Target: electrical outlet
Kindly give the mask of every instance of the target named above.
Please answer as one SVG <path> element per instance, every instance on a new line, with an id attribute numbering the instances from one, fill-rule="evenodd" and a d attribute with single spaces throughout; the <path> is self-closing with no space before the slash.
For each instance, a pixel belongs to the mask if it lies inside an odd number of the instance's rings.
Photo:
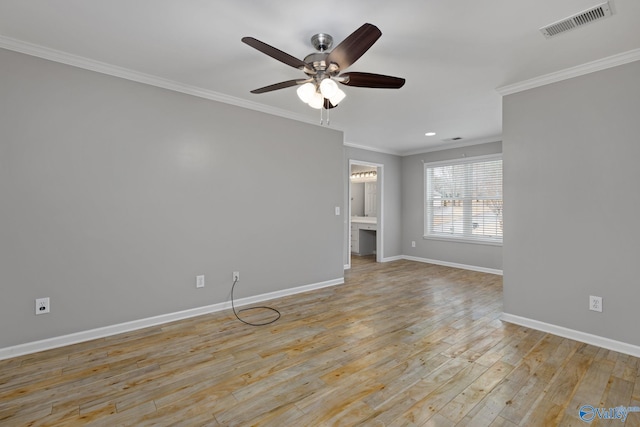
<path id="1" fill-rule="evenodd" d="M 50 299 L 51 298 L 48 297 L 44 298 L 39 298 L 35 300 L 35 314 L 38 315 L 50 313 Z"/>
<path id="2" fill-rule="evenodd" d="M 602 297 L 594 296 L 589 296 L 589 310 L 600 312 L 604 311 L 603 310 L 602 301 Z"/>
<path id="3" fill-rule="evenodd" d="M 205 285 L 205 276 L 203 275 L 198 275 L 196 278 L 196 288 L 203 288 Z"/>
<path id="4" fill-rule="evenodd" d="M 234 272 L 233 273 L 233 282 L 235 282 L 239 281 L 239 273 L 240 272 L 236 271 Z"/>
<path id="5" fill-rule="evenodd" d="M 411 247 L 414 248 L 416 247 L 416 242 L 414 241 L 411 242 Z"/>

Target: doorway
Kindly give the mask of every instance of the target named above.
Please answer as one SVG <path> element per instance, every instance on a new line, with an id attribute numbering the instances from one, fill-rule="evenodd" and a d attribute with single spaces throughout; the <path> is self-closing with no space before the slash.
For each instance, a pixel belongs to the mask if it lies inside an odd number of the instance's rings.
<path id="1" fill-rule="evenodd" d="M 363 257 L 375 257 L 376 262 L 380 262 L 384 259 L 383 248 L 384 205 L 383 194 L 383 179 L 384 169 L 382 164 L 349 159 L 348 188 L 348 217 L 347 236 L 348 260 L 347 267 L 350 268 L 352 256 Z"/>

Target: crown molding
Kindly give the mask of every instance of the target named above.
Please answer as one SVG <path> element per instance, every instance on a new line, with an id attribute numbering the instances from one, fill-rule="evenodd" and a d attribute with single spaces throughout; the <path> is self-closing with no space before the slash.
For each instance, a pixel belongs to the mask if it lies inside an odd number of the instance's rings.
<path id="1" fill-rule="evenodd" d="M 385 154 L 400 156 L 400 152 L 396 151 L 387 150 L 373 147 L 347 142 L 346 141 L 342 144 L 347 147 L 358 149 Z"/>
<path id="2" fill-rule="evenodd" d="M 502 141 L 502 135 L 489 136 L 491 137 L 479 138 L 458 142 L 448 142 L 439 144 L 424 148 L 406 151 L 393 151 L 380 149 L 348 142 L 343 143 L 344 146 L 358 149 L 403 157 L 431 152 L 441 151 L 450 149 L 466 147 Z"/>
<path id="3" fill-rule="evenodd" d="M 576 77 L 599 71 L 640 60 L 640 48 L 625 52 L 562 70 L 512 84 L 499 87 L 495 90 L 502 96 L 508 95 L 550 84 Z"/>
<path id="4" fill-rule="evenodd" d="M 244 108 L 311 124 L 318 124 L 315 119 L 299 114 L 232 96 L 194 86 L 181 83 L 175 81 L 125 68 L 42 46 L 0 35 L 0 47 L 9 50 L 83 69 L 165 89 L 173 91 Z"/>
<path id="5" fill-rule="evenodd" d="M 502 142 L 502 135 L 496 135 L 488 137 L 481 138 L 477 138 L 469 140 L 457 142 L 449 142 L 443 143 L 420 149 L 403 152 L 401 155 L 404 156 L 408 156 L 452 149 L 461 148 L 490 143 L 498 142 Z"/>

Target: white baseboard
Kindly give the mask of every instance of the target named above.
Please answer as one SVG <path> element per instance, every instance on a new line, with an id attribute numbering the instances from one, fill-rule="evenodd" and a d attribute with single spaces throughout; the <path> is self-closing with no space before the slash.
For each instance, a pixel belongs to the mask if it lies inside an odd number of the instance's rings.
<path id="1" fill-rule="evenodd" d="M 445 261 L 436 260 L 418 257 L 403 255 L 401 259 L 426 263 L 445 266 L 486 273 L 498 275 L 504 275 L 502 270 L 483 267 L 463 264 Z"/>
<path id="2" fill-rule="evenodd" d="M 511 323 L 570 339 L 604 348 L 626 354 L 636 357 L 640 357 L 640 346 L 630 344 L 595 335 L 551 324 L 507 313 L 502 313 L 501 320 Z"/>
<path id="3" fill-rule="evenodd" d="M 390 262 L 404 259 L 402 255 L 400 255 L 398 256 L 386 257 L 381 260 L 381 262 Z"/>
<path id="4" fill-rule="evenodd" d="M 156 316 L 84 331 L 4 348 L 0 348 L 0 360 L 6 359 L 47 350 L 96 339 L 175 321 L 226 310 L 231 308 L 231 302 L 227 301 L 206 306 Z M 268 293 L 234 300 L 234 305 L 238 307 L 322 288 L 343 284 L 345 278 L 340 278 L 331 280 Z"/>

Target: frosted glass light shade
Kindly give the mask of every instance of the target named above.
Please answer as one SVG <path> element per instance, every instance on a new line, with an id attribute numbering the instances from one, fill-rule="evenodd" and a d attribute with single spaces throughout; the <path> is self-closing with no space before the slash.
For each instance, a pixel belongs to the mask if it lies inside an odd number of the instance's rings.
<path id="1" fill-rule="evenodd" d="M 312 83 L 306 83 L 302 85 L 297 89 L 298 98 L 299 97 L 303 102 L 307 103 L 309 102 L 316 92 L 315 87 Z"/>
<path id="2" fill-rule="evenodd" d="M 324 104 L 324 99 L 322 95 L 318 92 L 315 92 L 311 98 L 308 102 L 308 105 L 313 108 L 318 109 L 322 108 Z"/>
<path id="3" fill-rule="evenodd" d="M 335 106 L 339 104 L 346 96 L 346 94 L 340 89 L 336 87 L 336 91 L 334 95 L 333 96 L 329 98 L 329 101 Z"/>
<path id="4" fill-rule="evenodd" d="M 325 78 L 320 84 L 320 91 L 324 98 L 331 99 L 336 93 L 339 89 L 336 82 L 333 80 L 329 78 Z"/>

